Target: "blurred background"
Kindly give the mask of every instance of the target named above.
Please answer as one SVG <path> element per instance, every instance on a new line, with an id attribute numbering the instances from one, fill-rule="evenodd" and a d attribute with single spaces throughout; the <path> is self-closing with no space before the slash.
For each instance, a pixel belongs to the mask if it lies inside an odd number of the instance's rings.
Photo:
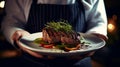
<path id="1" fill-rule="evenodd" d="M 112 66 L 116 67 L 120 67 L 120 44 L 119 46 L 120 40 L 120 34 L 119 36 L 120 32 L 120 0 L 104 0 L 105 4 L 106 11 L 107 15 L 108 23 L 108 38 L 109 38 L 107 42 L 105 47 L 97 51 L 92 57 L 92 61 L 93 67 L 114 67 Z M 13 61 L 20 57 L 20 55 L 19 51 L 18 51 L 7 42 L 2 33 L 0 29 L 0 65 L 3 64 L 11 64 L 11 65 L 15 63 L 13 62 L 9 62 L 12 61 Z M 4 15 L 4 6 L 5 2 L 4 0 L 0 0 L 0 24 L 2 20 Z"/>

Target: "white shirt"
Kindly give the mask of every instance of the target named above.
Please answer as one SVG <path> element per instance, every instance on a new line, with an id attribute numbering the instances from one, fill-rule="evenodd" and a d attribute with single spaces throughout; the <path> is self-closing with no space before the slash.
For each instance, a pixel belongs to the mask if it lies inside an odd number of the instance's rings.
<path id="1" fill-rule="evenodd" d="M 2 26 L 2 30 L 7 40 L 12 44 L 13 44 L 13 39 L 12 41 L 11 37 L 16 30 L 22 30 L 23 25 L 26 23 L 27 23 L 28 17 L 29 12 L 31 4 L 32 4 L 32 0 L 6 0 L 5 8 L 6 14 L 6 15 L 3 20 L 2 24 L 1 28 Z M 86 33 L 93 33 L 100 34 L 106 37 L 107 37 L 107 19 L 106 15 L 105 8 L 103 0 L 81 0 L 82 4 L 83 3 L 85 10 L 85 17 L 86 21 L 88 24 L 88 28 Z M 38 3 L 45 4 L 62 4 L 60 5 L 64 4 L 62 5 L 67 4 L 74 4 L 75 2 L 75 0 L 38 0 Z"/>

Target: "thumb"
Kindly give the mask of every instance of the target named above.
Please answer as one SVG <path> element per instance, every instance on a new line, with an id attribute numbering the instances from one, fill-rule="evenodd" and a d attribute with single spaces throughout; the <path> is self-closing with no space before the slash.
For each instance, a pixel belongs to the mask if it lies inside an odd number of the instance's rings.
<path id="1" fill-rule="evenodd" d="M 15 41 L 19 40 L 22 36 L 21 32 L 17 31 L 13 34 L 12 39 Z"/>

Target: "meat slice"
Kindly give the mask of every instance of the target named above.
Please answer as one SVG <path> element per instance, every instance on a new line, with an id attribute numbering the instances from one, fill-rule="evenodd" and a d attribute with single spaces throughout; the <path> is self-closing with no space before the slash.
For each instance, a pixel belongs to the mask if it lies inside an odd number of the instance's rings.
<path id="1" fill-rule="evenodd" d="M 56 43 L 60 42 L 60 37 L 58 33 L 60 33 L 55 31 L 55 30 L 48 28 L 50 29 L 45 28 L 42 30 L 43 34 L 43 39 L 45 42 L 52 43 Z"/>
<path id="2" fill-rule="evenodd" d="M 43 34 L 43 39 L 45 42 L 52 43 L 58 43 L 59 42 L 70 45 L 73 44 L 71 45 L 77 46 L 80 42 L 80 40 L 76 37 L 78 37 L 76 32 L 70 32 L 68 33 L 64 31 L 56 31 L 51 28 L 45 28 L 42 30 Z"/>
<path id="3" fill-rule="evenodd" d="M 66 36 L 62 36 L 61 38 L 61 42 L 66 44 L 69 45 L 78 46 L 76 45 L 80 44 L 80 40 L 77 38 L 76 33 L 72 32 L 71 33 L 67 33 Z"/>

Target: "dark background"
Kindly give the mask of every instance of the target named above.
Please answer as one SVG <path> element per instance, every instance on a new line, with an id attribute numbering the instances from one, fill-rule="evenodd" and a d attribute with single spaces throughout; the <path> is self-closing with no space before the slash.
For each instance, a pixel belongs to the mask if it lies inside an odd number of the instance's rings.
<path id="1" fill-rule="evenodd" d="M 106 66 L 107 67 L 113 67 L 118 66 L 116 67 L 120 66 L 119 63 L 120 65 L 120 43 L 119 45 L 120 41 L 120 34 L 119 36 L 120 32 L 120 0 L 104 0 L 105 4 L 106 11 L 108 20 L 112 18 L 114 14 L 116 17 L 117 15 L 117 21 L 116 19 L 115 23 L 116 31 L 115 29 L 114 33 L 110 32 L 108 32 L 108 38 L 109 38 L 107 42 L 106 41 L 106 46 L 103 48 L 97 51 L 92 57 L 94 60 Z M 14 48 L 7 42 L 2 33 L 0 29 L 0 60 L 2 59 L 3 61 L 3 57 L 2 55 L 4 51 L 8 50 L 12 51 L 10 50 L 14 50 Z M 2 20 L 3 19 L 4 13 L 3 8 L 0 8 L 0 24 Z M 17 56 L 19 55 L 14 55 Z M 108 23 L 110 23 L 109 21 Z M 0 0 L 1 1 L 3 0 Z"/>

